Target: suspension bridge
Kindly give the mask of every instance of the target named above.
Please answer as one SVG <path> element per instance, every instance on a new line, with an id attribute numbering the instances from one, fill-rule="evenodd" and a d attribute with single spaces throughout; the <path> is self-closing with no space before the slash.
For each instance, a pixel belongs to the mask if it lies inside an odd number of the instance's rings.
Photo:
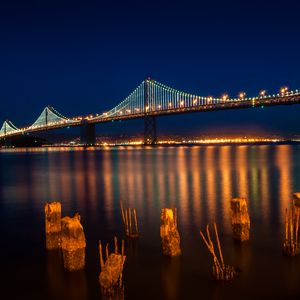
<path id="1" fill-rule="evenodd" d="M 41 132 L 61 128 L 77 126 L 81 126 L 81 144 L 86 145 L 94 145 L 96 142 L 96 136 L 95 125 L 101 123 L 110 122 L 119 120 L 140 119 L 144 119 L 144 144 L 155 144 L 157 140 L 156 129 L 156 117 L 166 115 L 196 112 L 212 111 L 228 109 L 236 109 L 277 105 L 288 105 L 300 103 L 300 90 L 290 91 L 286 88 L 281 88 L 278 94 L 267 95 L 265 91 L 261 91 L 257 97 L 247 97 L 245 93 L 241 93 L 235 98 L 230 98 L 227 94 L 219 98 L 200 96 L 180 91 L 160 83 L 148 77 L 126 98 L 116 106 L 110 110 L 101 114 L 78 117 L 67 117 L 61 114 L 52 107 L 46 106 L 34 123 L 28 126 L 22 127 L 17 127 L 9 120 L 4 121 L 0 131 L 0 139 L 7 141 L 14 136 L 25 135 L 37 132 Z"/>

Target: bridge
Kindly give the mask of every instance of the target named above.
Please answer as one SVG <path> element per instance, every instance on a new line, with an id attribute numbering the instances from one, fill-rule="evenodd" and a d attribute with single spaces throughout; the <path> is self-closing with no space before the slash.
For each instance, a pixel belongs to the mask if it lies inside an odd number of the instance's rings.
<path id="1" fill-rule="evenodd" d="M 217 98 L 200 96 L 180 91 L 160 83 L 148 77 L 126 98 L 116 106 L 110 110 L 101 114 L 78 117 L 67 117 L 62 115 L 52 107 L 46 106 L 34 123 L 26 127 L 18 128 L 9 120 L 4 121 L 0 131 L 0 139 L 8 140 L 10 137 L 61 128 L 77 126 L 81 126 L 81 144 L 86 145 L 94 145 L 96 142 L 96 136 L 95 125 L 101 123 L 110 122 L 118 120 L 140 119 L 144 119 L 144 144 L 155 144 L 157 140 L 156 129 L 156 117 L 166 115 L 196 112 L 212 111 L 228 109 L 236 109 L 277 105 L 288 105 L 300 103 L 300 90 L 290 91 L 286 87 L 280 89 L 279 93 L 267 96 L 266 91 L 261 91 L 258 96 L 249 98 L 245 93 L 241 93 L 235 98 L 231 98 L 227 95 Z"/>

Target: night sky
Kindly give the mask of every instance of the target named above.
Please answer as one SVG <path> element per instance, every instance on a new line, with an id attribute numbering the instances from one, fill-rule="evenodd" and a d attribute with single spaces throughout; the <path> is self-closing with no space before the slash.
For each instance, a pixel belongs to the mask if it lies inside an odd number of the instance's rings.
<path id="1" fill-rule="evenodd" d="M 62 1 L 49 0 L 27 1 L 0 1 L 0 120 L 9 119 L 17 126 L 31 125 L 46 105 L 51 105 L 66 116 L 72 116 L 101 113 L 113 107 L 121 101 L 147 76 L 179 90 L 205 96 L 219 96 L 225 92 L 234 97 L 239 91 L 245 91 L 250 96 L 254 96 L 263 88 L 274 94 L 281 86 L 286 85 L 293 89 L 300 89 L 300 38 L 299 1 L 199 1 L 155 1 Z M 158 133 L 196 134 L 217 133 L 221 135 L 256 133 L 279 134 L 300 134 L 300 105 L 286 107 L 260 108 L 242 110 L 189 114 L 161 118 L 158 122 Z M 142 120 L 99 126 L 101 132 L 136 133 L 142 132 Z"/>

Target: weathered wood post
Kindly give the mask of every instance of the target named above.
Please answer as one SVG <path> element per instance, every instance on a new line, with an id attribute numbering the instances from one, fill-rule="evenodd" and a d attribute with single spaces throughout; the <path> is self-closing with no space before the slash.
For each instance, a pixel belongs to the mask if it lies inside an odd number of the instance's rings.
<path id="1" fill-rule="evenodd" d="M 176 208 L 174 209 L 167 208 L 163 208 L 161 214 L 161 219 L 160 234 L 162 241 L 162 247 L 163 253 L 164 255 L 173 256 L 177 256 L 181 254 L 180 241 L 180 236 L 177 227 L 177 212 Z"/>
<path id="2" fill-rule="evenodd" d="M 106 260 L 103 259 L 103 253 L 101 241 L 99 241 L 99 247 L 100 263 L 101 271 L 99 277 L 99 281 L 101 288 L 102 294 L 105 299 L 124 299 L 124 290 L 122 282 L 123 273 L 123 269 L 126 257 L 124 254 L 124 240 L 122 240 L 121 253 L 118 252 L 118 244 L 116 236 L 114 239 L 115 247 L 115 251 L 116 252 L 109 254 L 108 244 L 106 244 L 105 255 L 106 253 Z"/>
<path id="3" fill-rule="evenodd" d="M 293 194 L 293 202 L 295 206 L 300 208 L 300 193 L 298 192 L 294 193 Z"/>
<path id="4" fill-rule="evenodd" d="M 288 209 L 286 209 L 285 216 L 285 235 L 283 245 L 283 253 L 288 256 L 294 256 L 299 254 L 300 253 L 299 232 L 299 223 L 300 215 L 299 215 L 297 207 L 293 205 Z"/>
<path id="5" fill-rule="evenodd" d="M 131 209 L 132 208 L 128 208 L 124 209 L 124 207 L 122 201 L 120 201 L 120 204 L 122 216 L 122 220 L 126 235 L 131 238 L 138 238 L 139 234 L 138 228 L 137 213 L 135 208 Z"/>
<path id="6" fill-rule="evenodd" d="M 231 281 L 234 277 L 236 275 L 236 271 L 234 267 L 229 265 L 226 265 L 224 262 L 222 250 L 221 245 L 219 238 L 217 227 L 216 223 L 214 223 L 214 229 L 216 246 L 214 243 L 211 238 L 210 230 L 209 229 L 209 225 L 206 226 L 206 236 L 200 229 L 200 234 L 203 240 L 209 251 L 213 257 L 213 275 L 216 280 L 227 281 Z M 219 250 L 218 251 L 217 253 L 215 249 Z"/>
<path id="7" fill-rule="evenodd" d="M 60 248 L 61 238 L 61 203 L 59 202 L 53 202 L 49 203 L 46 203 L 44 207 L 45 215 L 45 223 L 46 243 L 46 249 L 50 250 Z"/>
<path id="8" fill-rule="evenodd" d="M 75 214 L 74 218 L 68 217 L 64 217 L 62 220 L 62 236 L 61 245 L 63 252 L 64 267 L 70 271 L 73 271 L 83 269 L 85 265 L 85 252 L 86 242 L 83 228 L 80 222 L 80 218 L 79 214 Z"/>
<path id="9" fill-rule="evenodd" d="M 250 220 L 248 212 L 247 202 L 247 198 L 234 198 L 231 200 L 232 222 L 232 227 L 233 231 L 234 239 L 241 241 L 245 241 L 249 240 L 250 232 Z"/>

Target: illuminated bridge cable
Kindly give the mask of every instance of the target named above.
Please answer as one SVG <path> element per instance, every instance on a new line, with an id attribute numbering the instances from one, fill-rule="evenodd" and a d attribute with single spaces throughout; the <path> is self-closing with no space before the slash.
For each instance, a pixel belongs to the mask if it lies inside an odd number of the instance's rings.
<path id="1" fill-rule="evenodd" d="M 246 108 L 261 106 L 262 107 L 272 105 L 289 104 L 300 103 L 300 95 L 299 90 L 289 91 L 287 87 L 281 89 L 279 93 L 271 95 L 266 95 L 265 91 L 261 92 L 258 96 L 251 98 L 247 98 L 245 93 L 241 93 L 235 98 L 231 98 L 226 94 L 219 98 L 209 97 L 205 97 L 181 91 L 170 87 L 154 80 L 148 78 L 142 82 L 134 91 L 121 102 L 109 111 L 95 117 L 94 116 L 74 118 L 70 119 L 62 115 L 52 107 L 48 106 L 44 109 L 37 119 L 31 126 L 20 129 L 16 128 L 12 123 L 8 121 L 4 122 L 0 132 L 0 137 L 6 134 L 16 135 L 20 132 L 24 133 L 33 131 L 46 130 L 46 129 L 80 125 L 82 120 L 87 123 L 97 123 L 120 119 L 139 118 L 151 117 L 175 113 L 198 111 L 207 111 L 223 109 Z"/>
<path id="2" fill-rule="evenodd" d="M 115 117 L 123 115 L 134 114 L 138 114 L 144 111 L 144 80 L 128 97 L 115 107 L 107 112 L 96 118 L 98 118 Z"/>
<path id="3" fill-rule="evenodd" d="M 69 123 L 74 121 L 70 119 L 69 119 L 58 112 L 52 107 L 48 106 L 44 108 L 44 109 L 37 119 L 30 127 L 31 128 L 37 128 L 47 126 L 51 126 L 68 122 Z"/>
<path id="4" fill-rule="evenodd" d="M 238 99 L 231 99 L 207 97 L 203 97 L 177 90 L 151 79 L 146 79 L 124 100 L 112 109 L 105 113 L 93 119 L 96 120 L 101 119 L 143 114 L 152 112 L 167 111 L 178 109 L 184 109 L 199 106 L 219 104 L 231 101 L 235 101 Z M 145 103 L 145 89 L 147 86 L 147 100 Z"/>
<path id="5" fill-rule="evenodd" d="M 15 133 L 13 132 L 18 132 L 19 130 L 11 121 L 7 120 L 5 121 L 4 121 L 0 131 L 0 136 L 4 136 L 8 134 Z"/>

